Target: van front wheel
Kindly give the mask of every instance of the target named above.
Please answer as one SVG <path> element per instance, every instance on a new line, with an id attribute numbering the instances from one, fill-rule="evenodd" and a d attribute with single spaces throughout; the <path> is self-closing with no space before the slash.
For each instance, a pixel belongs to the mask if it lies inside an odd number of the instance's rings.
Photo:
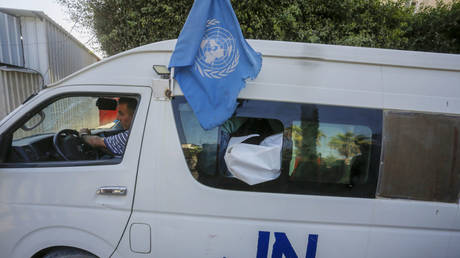
<path id="1" fill-rule="evenodd" d="M 62 247 L 64 248 L 59 248 L 53 249 L 42 257 L 45 258 L 92 258 L 96 258 L 98 257 L 90 253 L 79 249 L 72 248 L 68 248 Z"/>

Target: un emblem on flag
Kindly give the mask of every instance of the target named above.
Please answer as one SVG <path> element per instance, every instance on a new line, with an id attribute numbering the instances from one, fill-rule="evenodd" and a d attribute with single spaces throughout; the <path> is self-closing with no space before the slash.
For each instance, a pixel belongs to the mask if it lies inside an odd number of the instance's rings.
<path id="1" fill-rule="evenodd" d="M 198 53 L 195 59 L 195 67 L 200 72 L 201 76 L 214 79 L 220 79 L 232 73 L 236 68 L 239 62 L 239 52 L 237 48 L 235 39 L 231 33 L 223 27 L 219 26 L 220 22 L 216 19 L 212 19 L 207 21 L 205 34 L 202 39 Z"/>

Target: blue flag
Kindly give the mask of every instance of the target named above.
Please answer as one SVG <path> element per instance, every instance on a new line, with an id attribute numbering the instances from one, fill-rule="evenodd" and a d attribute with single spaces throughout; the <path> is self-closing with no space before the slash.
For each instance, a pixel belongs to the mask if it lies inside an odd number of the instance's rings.
<path id="1" fill-rule="evenodd" d="M 262 62 L 262 55 L 254 51 L 244 38 L 241 31 L 240 26 L 229 0 L 196 0 L 193 5 L 185 24 L 180 34 L 168 67 L 175 67 L 175 76 L 189 104 L 193 110 L 203 128 L 207 130 L 218 126 L 231 117 L 237 106 L 237 98 L 240 91 L 245 85 L 247 78 L 254 79 L 259 73 Z"/>

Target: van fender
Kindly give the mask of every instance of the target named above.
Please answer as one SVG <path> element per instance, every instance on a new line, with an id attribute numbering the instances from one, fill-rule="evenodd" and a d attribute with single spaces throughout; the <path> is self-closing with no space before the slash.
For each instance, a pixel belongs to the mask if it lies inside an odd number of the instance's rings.
<path id="1" fill-rule="evenodd" d="M 31 257 L 38 252 L 44 249 L 57 246 L 67 246 L 81 249 L 91 253 L 99 257 L 109 257 L 116 247 L 112 246 L 109 242 L 90 232 L 77 228 L 62 226 L 52 226 L 50 227 L 43 227 L 30 232 L 21 238 L 14 247 L 10 256 L 7 257 L 18 258 Z"/>

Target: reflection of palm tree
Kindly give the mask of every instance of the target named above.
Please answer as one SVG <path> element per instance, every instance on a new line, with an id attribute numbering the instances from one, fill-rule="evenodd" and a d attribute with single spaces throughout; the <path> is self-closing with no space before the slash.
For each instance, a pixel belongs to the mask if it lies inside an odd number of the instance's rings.
<path id="1" fill-rule="evenodd" d="M 318 131 L 316 139 L 316 144 L 317 146 L 321 146 L 321 140 L 322 138 L 326 138 L 327 137 L 322 131 L 318 129 Z"/>
<path id="2" fill-rule="evenodd" d="M 341 133 L 337 134 L 337 135 L 332 137 L 328 144 L 332 148 L 338 151 L 340 155 L 345 156 L 345 163 L 349 165 L 350 158 L 360 153 L 360 149 L 359 146 L 366 143 L 370 144 L 369 138 L 363 135 L 356 135 L 351 132 L 346 132 L 345 134 Z"/>
<path id="3" fill-rule="evenodd" d="M 358 146 L 362 146 L 364 145 L 368 146 L 371 145 L 371 141 L 369 137 L 362 135 L 358 135 L 356 136 L 355 137 L 355 142 Z"/>
<path id="4" fill-rule="evenodd" d="M 292 126 L 292 132 L 294 141 L 298 143 L 301 143 L 303 138 L 303 131 L 301 127 L 293 125 L 295 126 Z M 319 146 L 321 145 L 320 140 L 327 137 L 321 130 L 318 130 L 317 136 L 316 139 L 316 145 Z"/>
<path id="5" fill-rule="evenodd" d="M 292 132 L 295 136 L 293 137 L 302 137 L 302 128 L 301 130 L 300 126 L 294 125 L 292 127 Z"/>
<path id="6" fill-rule="evenodd" d="M 295 155 L 298 155 L 300 150 L 299 149 L 301 148 L 302 144 L 303 134 L 302 130 L 299 126 L 293 125 L 292 128 L 292 139 L 294 143 L 296 148 L 295 147 L 296 152 Z"/>

